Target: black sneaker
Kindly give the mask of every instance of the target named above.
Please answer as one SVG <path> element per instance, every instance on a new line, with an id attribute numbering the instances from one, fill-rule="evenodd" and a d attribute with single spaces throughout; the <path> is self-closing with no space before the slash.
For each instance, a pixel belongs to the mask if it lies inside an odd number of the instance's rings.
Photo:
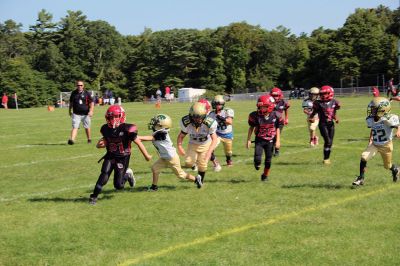
<path id="1" fill-rule="evenodd" d="M 275 157 L 279 157 L 280 153 L 280 151 L 279 150 L 275 150 L 273 157 L 274 156 Z"/>
<path id="2" fill-rule="evenodd" d="M 400 168 L 396 167 L 392 170 L 392 174 L 393 182 L 397 182 L 397 181 L 399 177 L 399 169 Z"/>
<path id="3" fill-rule="evenodd" d="M 68 141 L 68 145 L 73 145 L 74 143 L 74 141 L 70 139 Z"/>
<path id="4" fill-rule="evenodd" d="M 89 199 L 89 204 L 92 205 L 96 205 L 97 201 L 97 197 L 92 197 L 92 195 Z"/>
<path id="5" fill-rule="evenodd" d="M 130 186 L 131 187 L 133 188 L 135 186 L 136 182 L 133 172 L 131 168 L 128 168 L 125 174 L 126 176 L 126 178 Z"/>
<path id="6" fill-rule="evenodd" d="M 264 174 L 262 175 L 261 176 L 261 181 L 266 182 L 264 181 L 268 181 L 268 176 L 265 176 Z"/>
<path id="7" fill-rule="evenodd" d="M 91 144 L 92 142 L 91 138 L 90 140 L 89 138 L 87 141 L 88 144 Z"/>
<path id="8" fill-rule="evenodd" d="M 158 186 L 153 184 L 152 183 L 151 187 L 148 188 L 149 193 L 150 192 L 154 192 L 158 191 Z"/>
<path id="9" fill-rule="evenodd" d="M 202 177 L 199 175 L 198 174 L 195 178 L 195 184 L 196 184 L 198 189 L 200 189 L 202 186 L 203 185 L 202 181 Z"/>
<path id="10" fill-rule="evenodd" d="M 352 185 L 357 186 L 364 185 L 364 178 L 360 176 L 357 176 L 356 180 L 352 182 Z"/>

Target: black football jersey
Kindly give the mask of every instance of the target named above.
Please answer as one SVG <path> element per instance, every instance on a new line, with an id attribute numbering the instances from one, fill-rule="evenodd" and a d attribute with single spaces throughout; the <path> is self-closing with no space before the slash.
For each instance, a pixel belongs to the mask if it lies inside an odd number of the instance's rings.
<path id="1" fill-rule="evenodd" d="M 321 124 L 325 124 L 328 122 L 332 122 L 334 119 L 336 115 L 336 111 L 341 108 L 340 107 L 340 103 L 335 99 L 333 99 L 327 102 L 325 102 L 318 100 L 314 101 L 313 109 L 314 111 L 312 112 L 318 113 L 319 119 L 319 123 Z"/>
<path id="2" fill-rule="evenodd" d="M 111 128 L 105 123 L 101 128 L 101 133 L 106 141 L 106 145 L 107 153 L 112 155 L 116 157 L 122 157 L 127 156 L 131 154 L 131 142 L 137 138 L 137 129 L 135 125 L 133 124 L 122 123 L 119 127 L 115 128 Z"/>
<path id="3" fill-rule="evenodd" d="M 280 113 L 276 111 L 271 112 L 268 116 L 261 115 L 256 111 L 253 112 L 249 114 L 248 122 L 249 126 L 255 127 L 255 132 L 256 138 L 263 139 L 268 141 L 272 141 L 275 138 L 277 129 L 284 123 Z"/>

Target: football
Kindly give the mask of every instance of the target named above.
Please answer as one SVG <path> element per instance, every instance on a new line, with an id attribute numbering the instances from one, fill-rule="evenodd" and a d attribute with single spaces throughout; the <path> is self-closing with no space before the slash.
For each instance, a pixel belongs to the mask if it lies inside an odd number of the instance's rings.
<path id="1" fill-rule="evenodd" d="M 99 139 L 99 140 L 96 145 L 97 148 L 105 148 L 106 146 L 106 142 L 104 138 L 103 138 Z"/>

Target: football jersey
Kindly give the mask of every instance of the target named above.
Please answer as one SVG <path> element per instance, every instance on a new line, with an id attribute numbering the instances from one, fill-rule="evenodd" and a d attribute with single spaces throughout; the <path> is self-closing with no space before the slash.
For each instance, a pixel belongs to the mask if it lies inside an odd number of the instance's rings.
<path id="1" fill-rule="evenodd" d="M 373 144 L 378 145 L 383 145 L 389 142 L 393 139 L 393 128 L 397 128 L 399 125 L 399 118 L 397 115 L 391 114 L 387 114 L 381 118 L 376 122 L 375 122 L 373 117 L 368 116 L 366 119 L 367 126 L 371 129 Z"/>
<path id="2" fill-rule="evenodd" d="M 285 99 L 283 99 L 279 100 L 279 101 L 275 103 L 275 111 L 276 111 L 282 114 L 285 110 L 287 110 L 290 106 L 289 102 Z"/>
<path id="3" fill-rule="evenodd" d="M 155 131 L 153 134 L 153 140 L 152 142 L 155 147 L 157 150 L 160 156 L 160 158 L 166 159 L 168 160 L 176 156 L 176 151 L 175 147 L 174 147 L 169 135 L 169 129 L 160 129 L 162 130 Z"/>
<path id="4" fill-rule="evenodd" d="M 233 129 L 232 125 L 227 125 L 225 119 L 229 117 L 234 118 L 234 110 L 229 108 L 225 108 L 220 111 L 218 115 L 214 112 L 216 111 L 211 111 L 209 115 L 207 115 L 217 121 L 217 129 L 216 131 L 217 135 L 222 137 L 232 139 L 233 137 Z M 220 119 L 219 117 L 226 118 L 224 119 Z"/>
<path id="5" fill-rule="evenodd" d="M 314 101 L 313 108 L 315 113 L 319 115 L 320 124 L 324 124 L 333 121 L 336 115 L 336 111 L 341 107 L 339 102 L 335 99 L 326 102 L 319 100 Z"/>
<path id="6" fill-rule="evenodd" d="M 197 128 L 193 125 L 192 124 L 190 120 L 189 115 L 187 115 L 181 118 L 180 125 L 181 131 L 186 134 L 189 134 L 190 138 L 189 139 L 189 143 L 194 144 L 203 144 L 207 143 L 211 141 L 211 139 L 210 135 L 216 133 L 217 126 L 217 122 L 213 119 L 212 118 L 207 116 L 203 121 L 201 125 Z"/>
<path id="7" fill-rule="evenodd" d="M 116 157 L 122 157 L 127 156 L 131 154 L 131 142 L 137 138 L 137 129 L 135 125 L 131 124 L 124 123 L 115 128 L 110 128 L 106 123 L 102 126 L 100 131 L 106 141 L 106 145 L 107 153 L 112 155 Z"/>
<path id="8" fill-rule="evenodd" d="M 302 104 L 302 108 L 307 110 L 308 112 L 307 117 L 310 117 L 311 112 L 312 114 L 313 108 L 314 101 L 313 101 L 309 98 L 307 98 L 303 100 Z M 317 121 L 318 119 L 318 114 L 317 113 L 314 117 Z"/>
<path id="9" fill-rule="evenodd" d="M 275 138 L 277 129 L 284 123 L 280 113 L 276 111 L 271 112 L 268 116 L 261 115 L 256 111 L 253 112 L 249 114 L 248 122 L 249 126 L 250 126 L 255 128 L 255 132 L 256 138 L 271 141 Z"/>

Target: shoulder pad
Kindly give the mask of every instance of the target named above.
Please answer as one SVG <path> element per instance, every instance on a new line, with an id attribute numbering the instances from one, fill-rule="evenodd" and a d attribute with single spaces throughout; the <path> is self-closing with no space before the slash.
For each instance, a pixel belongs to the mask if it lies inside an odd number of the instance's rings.
<path id="1" fill-rule="evenodd" d="M 191 123 L 190 120 L 190 119 L 189 115 L 185 115 L 187 116 L 182 117 L 182 124 L 186 127 Z"/>
<path id="2" fill-rule="evenodd" d="M 203 124 L 204 124 L 209 128 L 211 128 L 212 125 L 215 120 L 212 118 L 208 116 L 203 120 Z"/>
<path id="3" fill-rule="evenodd" d="M 125 127 L 128 132 L 133 132 L 137 133 L 137 128 L 135 124 L 125 124 Z"/>
<path id="4" fill-rule="evenodd" d="M 225 108 L 225 113 L 226 111 L 227 116 L 232 117 L 234 117 L 234 110 L 230 108 Z"/>

